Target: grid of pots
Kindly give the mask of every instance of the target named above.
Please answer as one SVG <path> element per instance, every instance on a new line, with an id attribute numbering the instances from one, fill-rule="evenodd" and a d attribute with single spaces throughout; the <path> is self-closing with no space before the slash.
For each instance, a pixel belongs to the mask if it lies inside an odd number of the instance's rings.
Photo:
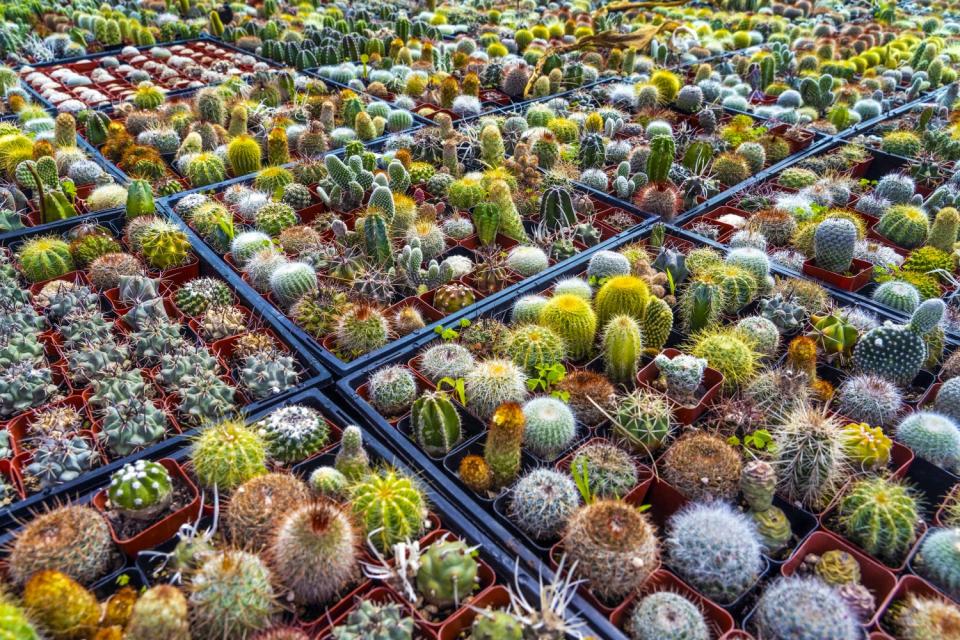
<path id="1" fill-rule="evenodd" d="M 444 196 L 432 180 L 441 166 L 434 154 L 436 130 L 428 129 L 395 135 L 363 150 L 346 150 L 346 163 L 333 153 L 317 163 L 325 173 L 349 165 L 352 173 L 368 172 L 358 166 L 372 167 L 383 183 L 375 182 L 359 202 L 335 201 L 329 198 L 338 188 L 329 177 L 319 178 L 300 164 L 290 167 L 294 180 L 273 201 L 257 188 L 257 180 L 238 180 L 203 194 L 193 193 L 171 198 L 168 205 L 222 258 L 230 269 L 264 297 L 271 312 L 280 314 L 293 334 L 312 348 L 332 370 L 354 369 L 381 356 L 409 336 L 455 324 L 464 312 L 601 242 L 607 241 L 624 228 L 611 226 L 616 220 L 632 227 L 645 223 L 643 216 L 575 188 L 553 188 L 554 196 L 569 196 L 571 219 L 559 219 L 555 228 L 545 224 L 539 210 L 541 173 L 533 169 L 522 176 L 512 198 L 519 206 L 521 196 L 526 205 L 517 216 L 523 227 L 509 229 L 502 224 L 492 237 L 477 222 L 480 201 L 490 200 L 476 171 L 483 171 L 478 148 L 461 147 L 463 179 L 452 181 L 451 189 L 462 183 L 467 196 Z M 384 263 L 368 251 L 358 232 L 368 214 L 378 212 L 388 195 L 391 171 L 397 171 L 389 196 L 395 208 L 424 219 L 423 229 L 415 225 L 406 238 L 389 238 L 391 259 Z M 318 281 L 310 290 L 292 295 L 279 292 L 269 273 L 260 271 L 245 243 L 251 238 L 263 243 L 265 233 L 273 238 L 285 263 L 312 264 Z M 341 316 L 349 309 L 385 318 L 392 332 L 365 349 L 348 350 L 337 329 Z M 420 284 L 405 263 L 418 241 L 421 245 Z M 275 229 L 265 214 L 281 205 L 292 216 Z M 451 270 L 436 281 L 426 278 L 432 261 Z M 310 301 L 325 305 L 324 319 L 312 314 Z M 423 251 L 442 236 L 442 250 Z M 489 173 L 494 178 L 511 177 L 501 168 Z M 302 200 L 291 200 L 288 191 L 306 192 Z M 399 157 L 407 161 L 409 170 L 399 171 Z M 218 225 L 205 223 L 215 209 Z M 221 234 L 224 227 L 232 227 L 232 234 Z M 239 247 L 250 257 L 237 257 Z"/>
<path id="2" fill-rule="evenodd" d="M 221 83 L 229 78 L 270 69 L 271 65 L 254 56 L 215 41 L 200 39 L 165 46 L 161 45 L 147 48 L 125 47 L 115 54 L 109 53 L 33 66 L 23 65 L 18 71 L 25 84 L 50 106 L 60 112 L 76 113 L 88 108 L 100 108 L 136 97 L 143 82 L 147 82 L 163 95 L 169 93 Z"/>
<path id="3" fill-rule="evenodd" d="M 640 106 L 633 85 L 612 80 L 493 113 L 507 137 L 523 142 L 541 170 L 561 174 L 587 188 L 607 195 L 644 212 L 669 219 L 692 209 L 720 193 L 746 182 L 788 158 L 806 151 L 818 137 L 815 133 L 783 123 L 771 122 L 708 105 L 701 100 L 693 110 L 681 111 L 675 102 L 668 107 Z M 674 155 L 665 179 L 652 186 L 648 180 L 651 142 L 658 134 L 672 137 Z M 583 150 L 589 132 L 575 132 L 571 138 L 566 126 L 571 122 L 583 123 L 592 114 L 600 114 L 601 120 L 591 131 L 599 137 L 595 141 L 600 149 L 588 156 Z M 470 124 L 479 131 L 487 121 L 486 117 Z M 544 142 L 545 132 L 539 127 L 546 127 L 550 134 Z M 527 120 L 522 127 L 518 118 Z"/>
<path id="4" fill-rule="evenodd" d="M 931 532 L 955 532 L 944 528 L 960 521 L 960 477 L 918 456 L 899 440 L 888 438 L 889 456 L 872 470 L 868 464 L 834 488 L 836 492 L 815 506 L 778 491 L 772 504 L 780 509 L 792 532 L 779 550 L 766 549 L 755 581 L 731 599 L 711 598 L 665 556 L 639 589 L 605 600 L 586 583 L 580 593 L 596 610 L 627 633 L 636 602 L 653 591 L 676 591 L 694 601 L 705 614 L 713 638 L 744 630 L 756 634 L 754 611 L 766 589 L 780 576 L 814 575 L 818 556 L 831 549 L 843 551 L 859 565 L 860 587 L 849 587 L 870 598 L 859 619 L 860 633 L 897 629 L 892 613 L 911 592 L 954 598 L 947 582 L 932 587 L 915 560 Z M 463 347 L 479 362 L 491 358 L 490 344 L 496 339 L 491 319 L 510 325 L 520 301 L 538 296 L 550 298 L 556 286 L 572 292 L 571 276 L 588 284 L 595 259 L 587 258 L 562 270 L 525 289 L 515 299 L 491 302 L 455 332 L 423 341 L 379 366 L 356 373 L 338 383 L 339 392 L 376 428 L 408 449 L 419 450 L 423 466 L 461 486 L 476 506 L 541 560 L 555 569 L 564 557 L 562 528 L 547 532 L 524 529 L 517 521 L 525 512 L 514 503 L 518 484 L 512 479 L 499 489 L 475 491 L 462 478 L 490 448 L 490 415 L 481 417 L 469 398 L 470 385 L 455 374 L 425 368 L 423 362 L 444 352 L 452 368 Z M 574 472 L 573 461 L 595 446 L 618 447 L 637 473 L 616 495 L 645 512 L 658 532 L 671 532 L 671 517 L 696 502 L 671 483 L 669 442 L 658 449 L 630 445 L 629 433 L 612 419 L 623 404 L 623 395 L 607 406 L 608 413 L 593 412 L 593 423 L 581 421 L 561 449 L 536 453 L 524 446 L 516 478 L 527 479 L 532 472 L 556 472 L 567 478 L 549 475 L 551 483 L 571 487 L 582 480 Z M 845 497 L 874 480 L 907 487 L 918 504 L 912 536 L 894 556 L 884 556 L 882 547 L 866 551 L 857 535 L 838 517 Z M 737 404 L 726 398 L 723 374 L 708 367 L 693 402 L 679 402 L 664 392 L 659 368 L 648 354 L 638 362 L 636 374 L 618 393 L 640 388 L 668 401 L 677 430 L 687 437 L 724 423 L 726 412 L 737 410 Z M 413 399 L 445 397 L 459 416 L 460 437 L 448 447 L 425 446 L 415 426 L 414 405 L 386 407 L 371 387 L 396 377 L 411 377 L 416 389 Z M 943 379 L 938 366 L 922 370 L 905 390 L 896 414 L 901 418 L 911 413 L 944 410 L 934 403 Z M 520 402 L 549 397 L 545 392 L 565 391 L 564 379 L 605 373 L 604 357 L 576 361 L 562 360 L 560 382 L 550 377 L 556 369 L 539 369 L 539 378 Z M 766 366 L 800 367 L 788 344 L 804 336 L 818 337 L 826 326 L 817 318 L 808 318 L 784 333 L 777 349 L 765 357 Z M 848 361 L 821 353 L 815 376 L 837 390 L 854 375 Z M 685 254 L 703 244 L 681 230 L 668 230 L 662 240 L 651 239 L 648 232 L 641 233 L 643 246 L 654 243 Z M 822 416 L 835 428 L 860 425 L 863 415 L 852 418 L 842 415 L 847 409 L 833 400 L 822 405 Z M 691 348 L 684 329 L 676 325 L 660 353 L 671 360 Z M 747 442 L 753 417 L 745 417 L 734 431 L 736 446 L 745 446 L 744 463 L 765 453 Z M 870 315 L 850 300 L 836 295 L 827 302 L 833 313 L 852 319 Z M 765 303 L 755 301 L 722 322 L 736 323 L 746 317 L 764 316 Z M 737 508 L 748 511 L 744 497 L 734 489 L 732 499 Z M 557 488 L 552 500 L 561 500 L 566 494 Z M 584 408 L 566 398 L 576 413 Z"/>
<path id="5" fill-rule="evenodd" d="M 75 125 L 70 121 L 57 122 L 44 108 L 34 103 L 28 102 L 21 106 L 18 114 L 6 117 L 2 121 L 6 143 L 10 149 L 18 147 L 17 165 L 22 161 L 25 153 L 37 154 L 33 163 L 47 155 L 56 161 L 56 166 L 46 164 L 47 160 L 42 161 L 38 173 L 45 177 L 44 192 L 49 201 L 50 196 L 62 197 L 54 207 L 42 202 L 35 179 L 26 167 L 18 175 L 15 166 L 4 172 L 8 179 L 0 193 L 0 237 L 51 224 L 65 217 L 83 216 L 116 208 L 126 203 L 126 180 L 114 176 L 108 164 L 76 134 Z"/>
<path id="6" fill-rule="evenodd" d="M 772 260 L 782 267 L 797 272 L 894 315 L 909 316 L 922 300 L 941 297 L 948 305 L 943 327 L 948 334 L 957 334 L 957 268 L 950 240 L 940 241 L 942 225 L 952 217 L 949 210 L 938 224 L 939 211 L 950 207 L 957 192 L 952 164 L 937 164 L 934 172 L 920 172 L 916 162 L 851 143 L 827 143 L 824 147 L 710 207 L 707 211 L 681 222 L 684 228 L 725 246 L 763 246 Z M 811 231 L 823 220 L 837 216 L 850 218 L 857 230 L 858 240 L 850 268 L 844 273 L 831 272 L 817 263 L 814 246 L 814 234 L 798 235 L 797 229 Z M 907 237 L 896 222 L 902 218 L 908 226 L 912 218 L 921 230 Z"/>
<path id="7" fill-rule="evenodd" d="M 309 382 L 321 381 L 327 374 L 292 341 L 211 266 L 207 258 L 185 248 L 181 261 L 160 267 L 142 252 L 129 249 L 137 225 L 168 234 L 167 238 L 186 237 L 177 227 L 157 217 L 151 222 L 125 224 L 122 214 L 114 213 L 3 241 L 4 280 L 2 306 L 4 403 L 0 428 L 0 468 L 4 479 L 0 520 L 5 524 L 44 503 L 103 478 L 105 474 L 146 452 L 167 449 L 169 441 L 206 421 L 254 407 Z M 44 271 L 35 271 L 33 265 L 45 255 L 49 261 Z"/>
<path id="8" fill-rule="evenodd" d="M 137 102 L 120 109 L 82 114 L 79 125 L 82 136 L 102 152 L 123 176 L 151 181 L 158 197 L 206 187 L 246 175 L 255 175 L 266 189 L 272 189 L 282 166 L 292 161 L 307 164 L 326 153 L 420 126 L 415 116 L 367 96 L 323 83 L 301 74 L 283 70 L 260 73 L 248 83 L 224 84 L 218 87 L 180 93 L 177 97 L 148 108 L 136 108 Z M 254 109 L 247 95 L 277 102 L 266 111 Z M 191 132 L 214 136 L 188 149 Z M 123 128 L 110 130 L 117 123 Z"/>
<path id="9" fill-rule="evenodd" d="M 539 601 L 538 584 L 469 522 L 428 480 L 416 478 L 377 437 L 365 432 L 356 448 L 374 475 L 349 481 L 361 485 L 384 478 L 417 493 L 422 511 L 414 515 L 409 533 L 396 539 L 380 530 L 366 531 L 362 526 L 350 533 L 351 545 L 341 551 L 349 567 L 336 589 L 305 593 L 296 578 L 298 567 L 272 559 L 273 537 L 303 514 L 348 522 L 351 511 L 357 522 L 365 522 L 362 510 L 349 502 L 342 486 L 337 491 L 315 478 L 338 473 L 356 453 L 344 453 L 343 434 L 351 430 L 360 435 L 347 416 L 319 391 L 307 390 L 261 408 L 236 427 L 248 434 L 265 433 L 278 421 L 297 419 L 319 421 L 313 428 L 325 435 L 292 458 L 282 457 L 270 448 L 256 473 L 232 490 L 219 492 L 203 484 L 192 460 L 203 443 L 183 447 L 154 462 L 142 460 L 152 474 L 162 467 L 170 481 L 173 497 L 164 509 L 137 519 L 111 500 L 117 498 L 112 480 L 79 496 L 68 506 L 59 506 L 3 536 L 4 548 L 0 571 L 19 592 L 23 565 L 61 570 L 74 579 L 72 590 L 92 593 L 107 613 L 91 626 L 138 628 L 136 601 L 175 591 L 193 594 L 189 605 L 195 614 L 202 605 L 200 577 L 218 572 L 218 558 L 238 561 L 256 577 L 258 568 L 267 576 L 269 595 L 244 601 L 249 611 L 208 611 L 217 621 L 207 620 L 210 625 L 250 624 L 245 633 L 276 628 L 319 640 L 356 628 L 369 613 L 368 606 L 417 640 L 456 640 L 472 629 L 474 621 L 500 610 L 541 617 L 547 610 L 559 616 L 550 623 L 586 630 L 575 611 Z M 60 557 L 25 558 L 40 525 L 55 533 L 69 512 L 72 519 L 87 522 L 86 540 L 75 537 L 82 532 L 60 531 L 65 548 L 78 544 L 105 546 L 103 562 L 82 576 L 71 575 Z M 453 556 L 464 568 L 453 584 L 434 595 L 417 569 L 439 558 L 450 564 Z M 204 545 L 206 550 L 195 558 L 182 554 L 187 545 Z M 99 518 L 104 518 L 109 537 L 100 532 Z M 520 609 L 520 602 L 534 603 L 531 610 Z M 257 511 L 263 512 L 259 521 L 248 520 Z M 266 616 L 258 605 L 274 612 Z"/>
<path id="10" fill-rule="evenodd" d="M 956 87 L 951 86 L 926 100 L 922 100 L 869 127 L 865 127 L 851 141 L 884 153 L 904 159 L 904 165 L 909 168 L 913 176 L 934 179 L 945 174 L 949 175 L 960 155 L 954 140 L 954 128 L 949 117 L 953 97 Z"/>

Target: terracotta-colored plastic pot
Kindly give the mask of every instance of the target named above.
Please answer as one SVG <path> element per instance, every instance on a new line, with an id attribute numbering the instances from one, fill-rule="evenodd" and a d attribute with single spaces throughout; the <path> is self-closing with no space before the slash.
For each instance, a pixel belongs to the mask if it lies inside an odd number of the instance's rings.
<path id="1" fill-rule="evenodd" d="M 470 607 L 461 609 L 447 620 L 437 631 L 438 640 L 459 640 L 463 635 L 468 633 L 480 610 L 488 609 L 499 610 L 508 608 L 511 600 L 509 591 L 505 587 L 495 585 L 489 588 L 475 598 Z"/>
<path id="2" fill-rule="evenodd" d="M 683 404 L 668 395 L 674 417 L 682 424 L 687 425 L 693 424 L 707 409 L 720 392 L 724 378 L 723 374 L 714 369 L 708 367 L 704 370 L 703 381 L 703 386 L 705 390 L 696 405 L 691 406 Z M 660 377 L 660 370 L 652 360 L 637 373 L 637 382 L 641 385 L 652 388 L 652 383 Z M 660 353 L 671 359 L 682 354 L 678 349 L 667 348 Z"/>
<path id="3" fill-rule="evenodd" d="M 898 581 L 897 585 L 880 608 L 881 610 L 877 617 L 877 629 L 896 638 L 895 630 L 889 627 L 886 615 L 894 605 L 905 598 L 910 594 L 931 598 L 938 598 L 945 601 L 950 601 L 925 580 L 915 575 L 905 575 Z"/>
<path id="4" fill-rule="evenodd" d="M 130 558 L 135 558 L 139 551 L 155 548 L 175 536 L 183 524 L 196 520 L 200 514 L 201 504 L 199 490 L 177 462 L 167 457 L 158 461 L 168 472 L 173 480 L 185 486 L 192 497 L 188 504 L 162 518 L 133 537 L 126 539 L 119 538 L 109 519 L 107 521 L 114 541 Z M 109 510 L 107 491 L 102 489 L 93 496 L 93 506 L 103 514 Z"/>
<path id="5" fill-rule="evenodd" d="M 835 273 L 819 267 L 811 260 L 804 261 L 802 269 L 803 273 L 845 291 L 854 292 L 866 286 L 872 280 L 873 267 L 871 263 L 855 258 L 852 262 L 850 270 L 853 275 L 849 276 Z"/>

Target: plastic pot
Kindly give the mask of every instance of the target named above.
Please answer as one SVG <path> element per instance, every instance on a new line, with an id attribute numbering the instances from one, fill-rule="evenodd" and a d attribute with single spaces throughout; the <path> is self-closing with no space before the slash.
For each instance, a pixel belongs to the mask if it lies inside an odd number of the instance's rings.
<path id="1" fill-rule="evenodd" d="M 510 593 L 507 589 L 501 586 L 492 586 L 477 596 L 468 608 L 463 608 L 444 622 L 437 632 L 438 640 L 459 640 L 461 636 L 469 631 L 478 615 L 478 611 L 486 609 L 500 610 L 509 608 L 511 600 Z"/>
<path id="2" fill-rule="evenodd" d="M 818 267 L 812 259 L 805 261 L 802 268 L 804 274 L 824 282 L 830 285 L 849 292 L 855 292 L 868 284 L 872 277 L 873 267 L 871 263 L 854 258 L 850 270 L 853 275 L 848 276 L 832 272 Z"/>
<path id="3" fill-rule="evenodd" d="M 847 541 L 827 531 L 817 531 L 809 536 L 781 568 L 781 575 L 788 577 L 794 575 L 802 564 L 805 556 L 812 553 L 819 555 L 831 550 L 842 550 L 853 556 L 860 565 L 862 584 L 874 595 L 876 606 L 872 616 L 863 622 L 863 626 L 868 627 L 875 623 L 880 607 L 896 586 L 897 579 L 893 572 Z"/>
<path id="4" fill-rule="evenodd" d="M 685 425 L 691 425 L 703 414 L 720 392 L 724 378 L 723 374 L 714 369 L 708 367 L 704 369 L 702 388 L 706 390 L 701 395 L 697 404 L 692 406 L 683 404 L 668 395 L 668 399 L 673 408 L 673 414 L 677 421 Z M 652 388 L 653 382 L 660 378 L 660 370 L 652 360 L 637 373 L 637 384 Z M 672 359 L 682 354 L 678 349 L 668 348 L 661 351 L 662 355 Z"/>
<path id="5" fill-rule="evenodd" d="M 130 557 L 135 557 L 140 551 L 154 548 L 175 536 L 183 524 L 193 521 L 200 515 L 201 502 L 198 488 L 177 462 L 167 457 L 158 461 L 169 473 L 171 478 L 185 486 L 193 497 L 187 505 L 169 514 L 131 538 L 123 539 L 118 536 L 111 522 L 107 519 L 113 541 Z M 94 507 L 103 514 L 109 511 L 107 491 L 102 489 L 94 495 L 92 502 Z"/>
<path id="6" fill-rule="evenodd" d="M 912 593 L 922 597 L 937 598 L 950 602 L 950 601 L 925 580 L 915 575 L 907 575 L 900 578 L 895 589 L 891 593 L 883 604 L 877 618 L 877 626 L 878 630 L 896 638 L 895 630 L 889 627 L 889 622 L 886 618 L 888 613 L 894 605 Z"/>

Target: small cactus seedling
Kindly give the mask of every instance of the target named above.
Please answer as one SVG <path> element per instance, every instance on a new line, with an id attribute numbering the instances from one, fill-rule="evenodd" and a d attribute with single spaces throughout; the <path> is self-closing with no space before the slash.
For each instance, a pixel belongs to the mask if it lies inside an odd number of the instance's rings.
<path id="1" fill-rule="evenodd" d="M 478 588 L 479 581 L 478 575 L 479 565 L 476 559 L 477 550 L 467 546 L 463 541 L 452 539 L 444 539 L 433 543 L 420 555 L 420 566 L 416 576 L 416 589 L 426 602 L 441 609 L 455 608 Z"/>
<path id="2" fill-rule="evenodd" d="M 125 516 L 141 520 L 151 519 L 164 510 L 170 504 L 173 494 L 173 486 L 170 476 L 165 467 L 157 463 L 144 460 L 139 460 L 134 463 L 125 465 L 112 476 L 107 493 L 112 506 Z"/>

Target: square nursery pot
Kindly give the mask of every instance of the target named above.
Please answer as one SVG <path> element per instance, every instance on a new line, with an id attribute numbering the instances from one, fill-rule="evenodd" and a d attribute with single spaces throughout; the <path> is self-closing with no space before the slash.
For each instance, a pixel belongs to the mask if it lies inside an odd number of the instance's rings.
<path id="1" fill-rule="evenodd" d="M 642 598 L 654 593 L 665 591 L 672 592 L 684 597 L 696 605 L 703 614 L 709 628 L 711 640 L 728 637 L 725 635 L 734 630 L 734 621 L 730 613 L 710 600 L 706 598 L 670 572 L 662 569 L 654 572 L 643 585 L 639 591 L 629 597 L 609 615 L 609 620 L 619 629 L 624 630 L 634 607 Z"/>
<path id="2" fill-rule="evenodd" d="M 745 631 L 740 629 L 734 629 L 722 636 L 721 640 L 755 640 L 753 636 Z"/>
<path id="3" fill-rule="evenodd" d="M 506 588 L 497 585 L 487 589 L 475 598 L 470 607 L 461 609 L 447 620 L 437 631 L 438 640 L 459 640 L 463 637 L 469 637 L 469 633 L 474 621 L 481 610 L 505 610 L 510 607 L 511 599 L 510 593 Z"/>
<path id="4" fill-rule="evenodd" d="M 812 259 L 805 261 L 802 268 L 803 273 L 844 291 L 853 292 L 858 290 L 869 284 L 872 278 L 873 267 L 871 263 L 855 258 L 852 262 L 849 276 L 832 272 L 818 267 Z"/>
<path id="5" fill-rule="evenodd" d="M 897 637 L 889 624 L 888 613 L 902 600 L 910 594 L 915 594 L 922 597 L 935 598 L 951 602 L 925 580 L 915 575 L 906 575 L 901 577 L 895 589 L 883 604 L 880 613 L 877 617 L 877 626 L 878 630 L 892 637 Z M 931 638 L 930 640 L 946 640 L 946 638 L 940 639 Z"/>
<path id="6" fill-rule="evenodd" d="M 875 599 L 875 608 L 870 618 L 861 622 L 863 627 L 869 627 L 875 624 L 881 607 L 896 586 L 897 578 L 893 572 L 845 540 L 827 531 L 817 531 L 808 537 L 792 556 L 781 568 L 781 575 L 788 577 L 794 575 L 802 565 L 805 557 L 810 554 L 822 555 L 829 550 L 839 550 L 847 552 L 856 559 L 860 566 L 861 574 L 861 583 L 871 592 Z"/>
<path id="7" fill-rule="evenodd" d="M 194 483 L 177 462 L 168 458 L 163 458 L 157 462 L 165 467 L 173 480 L 185 486 L 193 498 L 187 505 L 155 522 L 138 534 L 128 539 L 119 538 L 110 520 L 106 519 L 114 542 L 127 556 L 135 558 L 139 551 L 155 548 L 175 536 L 183 524 L 196 520 L 200 514 L 201 504 L 199 491 Z M 105 489 L 101 489 L 93 497 L 93 506 L 104 515 L 109 511 L 107 493 Z"/>
<path id="8" fill-rule="evenodd" d="M 350 614 L 360 600 L 371 601 L 380 605 L 393 603 L 401 606 L 409 616 L 414 619 L 415 637 L 420 637 L 432 640 L 436 637 L 434 632 L 407 601 L 391 589 L 384 587 L 377 587 L 365 593 L 351 593 L 348 597 L 351 604 L 350 608 L 343 611 L 339 605 L 335 608 L 342 610 L 337 616 L 331 615 L 323 617 L 321 621 L 326 622 L 329 617 L 333 619 L 327 626 L 323 627 L 318 624 L 313 628 L 314 633 L 319 628 L 319 634 L 311 637 L 326 640 L 332 638 L 333 628 L 345 624 Z"/>
<path id="9" fill-rule="evenodd" d="M 668 395 L 668 399 L 673 409 L 673 413 L 678 422 L 685 425 L 691 425 L 704 413 L 710 404 L 718 395 L 722 387 L 724 376 L 717 370 L 708 367 L 704 370 L 703 381 L 698 391 L 699 401 L 694 405 L 685 405 Z M 653 388 L 653 384 L 660 376 L 660 370 L 652 360 L 637 373 L 637 382 L 644 386 Z M 678 349 L 668 348 L 662 351 L 662 355 L 672 359 L 682 354 Z"/>

